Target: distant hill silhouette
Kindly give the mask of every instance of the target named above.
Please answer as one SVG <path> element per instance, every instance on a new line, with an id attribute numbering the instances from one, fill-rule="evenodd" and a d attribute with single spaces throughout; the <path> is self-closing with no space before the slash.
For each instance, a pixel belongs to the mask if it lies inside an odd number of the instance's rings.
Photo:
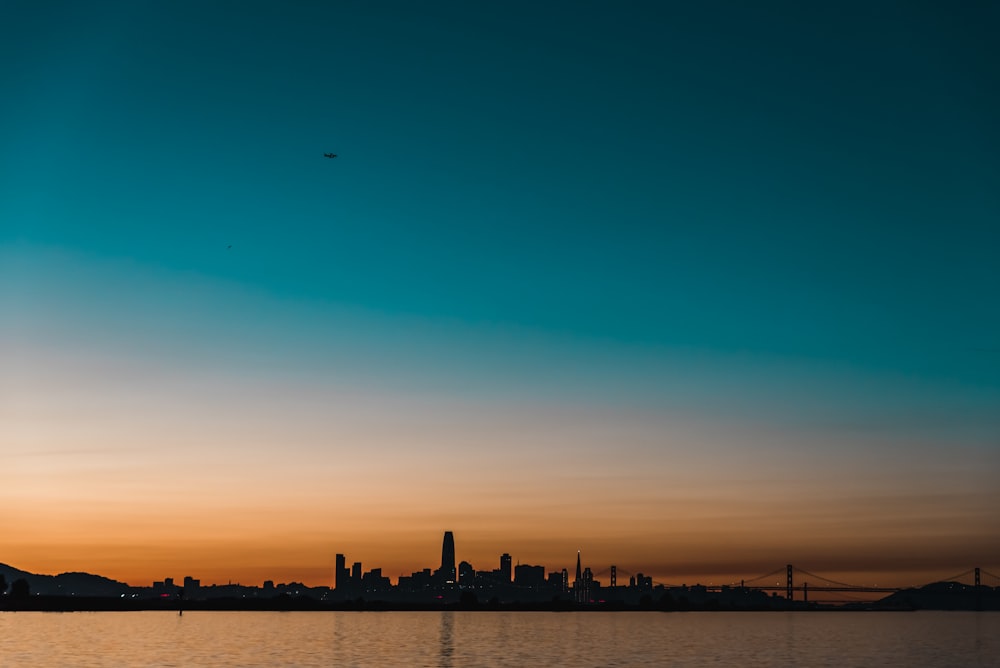
<path id="1" fill-rule="evenodd" d="M 22 578 L 28 582 L 31 595 L 55 596 L 59 595 L 113 597 L 133 592 L 133 588 L 126 584 L 102 576 L 79 572 L 71 572 L 54 575 L 36 574 L 21 570 L 5 564 L 0 564 L 0 572 L 9 584 Z"/>
<path id="2" fill-rule="evenodd" d="M 1000 610 L 1000 588 L 993 588 L 984 586 L 976 587 L 956 582 L 936 582 L 917 588 L 896 592 L 876 602 L 873 606 L 890 608 L 897 607 L 931 610 Z"/>

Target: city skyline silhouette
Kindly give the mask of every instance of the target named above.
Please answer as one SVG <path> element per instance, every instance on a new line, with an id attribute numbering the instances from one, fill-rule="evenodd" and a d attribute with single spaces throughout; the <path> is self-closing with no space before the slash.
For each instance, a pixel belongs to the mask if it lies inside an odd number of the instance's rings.
<path id="1" fill-rule="evenodd" d="M 211 584 L 187 574 L 181 581 L 169 576 L 145 586 L 134 586 L 87 573 L 66 573 L 55 576 L 34 575 L 0 563 L 0 609 L 27 610 L 106 610 L 185 609 L 346 609 L 414 610 L 453 607 L 460 609 L 557 610 L 727 610 L 890 609 L 1000 609 L 1000 577 L 979 566 L 934 582 L 904 587 L 844 583 L 790 564 L 771 572 L 729 583 L 667 583 L 640 572 L 633 573 L 613 563 L 606 568 L 592 567 L 578 550 L 574 573 L 566 568 L 552 570 L 541 564 L 514 563 L 509 553 L 499 555 L 495 568 L 476 568 L 465 559 L 456 564 L 456 543 L 453 531 L 443 532 L 440 565 L 423 568 L 393 580 L 380 567 L 349 561 L 344 553 L 336 553 L 331 585 L 314 586 L 265 580 L 261 585 L 244 583 Z"/>
<path id="2" fill-rule="evenodd" d="M 328 582 L 303 583 L 299 582 L 282 583 L 274 578 L 263 580 L 264 590 L 274 592 L 275 582 L 280 584 L 279 590 L 300 593 L 314 590 L 326 592 L 336 600 L 376 596 L 394 591 L 414 593 L 445 590 L 462 591 L 512 587 L 517 591 L 535 590 L 547 595 L 568 595 L 576 603 L 594 603 L 589 591 L 614 591 L 619 584 L 634 591 L 686 589 L 688 584 L 713 591 L 723 588 L 748 588 L 755 591 L 782 592 L 788 600 L 794 600 L 794 592 L 807 592 L 811 578 L 814 592 L 883 593 L 910 589 L 935 582 L 961 582 L 963 578 L 978 587 L 981 573 L 985 574 L 987 587 L 999 586 L 998 576 L 978 566 L 925 582 L 908 581 L 899 573 L 880 573 L 881 587 L 877 582 L 856 580 L 849 584 L 788 564 L 768 573 L 752 575 L 743 574 L 733 579 L 713 577 L 688 581 L 683 575 L 644 574 L 621 566 L 621 559 L 609 564 L 591 564 L 584 559 L 582 549 L 576 552 L 575 572 L 566 566 L 525 563 L 506 552 L 496 556 L 496 568 L 477 568 L 465 558 L 457 562 L 454 532 L 445 530 L 442 537 L 440 565 L 420 568 L 409 573 L 390 574 L 381 566 L 359 561 L 348 562 L 345 553 L 337 553 Z M 151 582 L 152 591 L 192 594 L 202 586 L 202 579 L 187 574 L 182 581 L 170 576 Z M 5 575 L 4 585 L 8 586 L 24 576 L 50 578 L 54 576 L 34 574 L 0 563 L 0 574 Z M 59 576 L 99 576 L 100 581 L 141 588 L 147 585 L 108 580 L 99 574 L 74 571 Z M 45 588 L 46 593 L 72 594 L 68 584 Z M 205 581 L 203 585 L 215 588 L 235 586 L 231 579 L 224 583 Z M 237 582 L 235 587 L 257 588 L 258 584 Z M 845 603 L 853 599 L 849 598 L 822 601 L 826 603 Z"/>

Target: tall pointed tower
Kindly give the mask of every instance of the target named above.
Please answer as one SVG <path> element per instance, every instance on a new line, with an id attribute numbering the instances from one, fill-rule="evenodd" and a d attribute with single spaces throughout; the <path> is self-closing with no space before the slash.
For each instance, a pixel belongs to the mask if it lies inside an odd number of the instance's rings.
<path id="1" fill-rule="evenodd" d="M 578 603 L 583 601 L 583 585 L 581 565 L 581 555 L 578 549 L 575 579 L 573 585 L 574 598 Z"/>
<path id="2" fill-rule="evenodd" d="M 453 533 L 450 531 L 446 531 L 443 538 L 441 566 L 439 572 L 445 581 L 450 582 L 456 582 L 456 576 L 455 547 Z"/>

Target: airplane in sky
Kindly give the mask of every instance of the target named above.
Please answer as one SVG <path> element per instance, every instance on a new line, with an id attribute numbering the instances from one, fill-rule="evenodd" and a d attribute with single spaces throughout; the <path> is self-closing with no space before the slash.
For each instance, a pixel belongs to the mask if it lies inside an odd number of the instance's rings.
<path id="1" fill-rule="evenodd" d="M 336 158 L 337 156 L 337 154 L 333 153 L 324 153 L 324 157 L 329 158 Z"/>

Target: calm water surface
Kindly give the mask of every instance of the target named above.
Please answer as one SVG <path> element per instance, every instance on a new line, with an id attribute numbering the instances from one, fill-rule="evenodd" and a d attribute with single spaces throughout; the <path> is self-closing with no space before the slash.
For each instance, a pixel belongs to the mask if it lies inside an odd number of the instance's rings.
<path id="1" fill-rule="evenodd" d="M 947 612 L 665 613 L 321 612 L 188 612 L 181 616 L 168 612 L 86 613 L 0 613 L 0 667 L 84 666 L 88 667 L 161 666 L 436 666 L 447 667 L 600 666 L 910 666 L 1000 667 L 1000 613 Z"/>

